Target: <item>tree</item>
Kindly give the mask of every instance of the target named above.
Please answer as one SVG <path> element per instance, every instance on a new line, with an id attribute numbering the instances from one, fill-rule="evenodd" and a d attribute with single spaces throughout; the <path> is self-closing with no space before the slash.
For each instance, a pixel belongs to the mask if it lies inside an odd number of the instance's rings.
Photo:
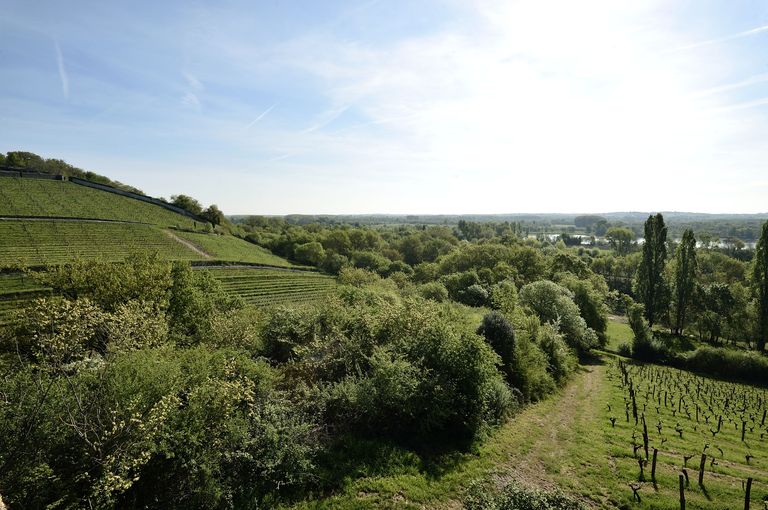
<path id="1" fill-rule="evenodd" d="M 624 255 L 628 253 L 635 236 L 634 232 L 630 229 L 623 227 L 610 227 L 604 235 L 618 255 Z"/>
<path id="2" fill-rule="evenodd" d="M 705 339 L 712 343 L 716 343 L 723 334 L 725 327 L 729 325 L 737 303 L 731 291 L 730 286 L 724 283 L 715 283 L 699 288 L 697 299 L 700 310 L 697 320 L 697 326 L 700 338 Z"/>
<path id="3" fill-rule="evenodd" d="M 765 222 L 762 227 L 762 232 L 756 247 L 752 276 L 752 281 L 757 298 L 758 312 L 758 334 L 757 343 L 758 351 L 762 352 L 768 339 L 768 222 Z"/>
<path id="4" fill-rule="evenodd" d="M 666 247 L 667 233 L 667 228 L 664 223 L 663 215 L 659 214 L 649 216 L 644 225 L 644 241 L 641 262 L 636 276 L 635 289 L 640 301 L 645 305 L 645 316 L 651 328 L 664 311 L 667 298 L 668 290 L 663 277 L 667 251 Z"/>
<path id="5" fill-rule="evenodd" d="M 215 226 L 224 224 L 226 222 L 226 218 L 223 213 L 216 205 L 212 204 L 206 209 L 202 212 L 201 216 Z"/>
<path id="6" fill-rule="evenodd" d="M 332 250 L 341 255 L 350 256 L 352 251 L 352 244 L 349 235 L 343 230 L 336 229 L 328 233 L 322 241 L 323 247 L 327 250 Z"/>
<path id="7" fill-rule="evenodd" d="M 515 352 L 516 340 L 513 325 L 501 314 L 495 311 L 485 315 L 479 328 L 478 327 L 477 333 L 483 336 L 487 342 L 499 356 L 501 360 L 501 370 L 510 384 L 519 387 L 521 386 L 516 378 L 515 364 L 516 366 Z"/>
<path id="8" fill-rule="evenodd" d="M 203 207 L 199 201 L 187 195 L 180 194 L 178 195 L 171 195 L 171 203 L 176 206 L 181 208 L 195 215 L 200 215 L 203 211 Z"/>
<path id="9" fill-rule="evenodd" d="M 696 253 L 696 240 L 692 230 L 686 228 L 681 242 L 676 251 L 675 258 L 673 289 L 674 331 L 676 335 L 681 335 L 686 324 L 687 314 L 690 307 L 695 285 L 696 272 L 698 267 Z"/>
<path id="10" fill-rule="evenodd" d="M 548 280 L 541 280 L 525 285 L 520 291 L 519 300 L 522 305 L 527 307 L 536 314 L 542 323 L 554 323 L 569 345 L 577 350 L 586 351 L 598 345 L 598 338 L 596 332 L 589 328 L 573 298 L 573 293 L 568 289 Z"/>
<path id="11" fill-rule="evenodd" d="M 312 242 L 301 244 L 295 247 L 294 254 L 296 260 L 305 264 L 316 266 L 320 264 L 325 258 L 325 251 L 319 242 Z"/>

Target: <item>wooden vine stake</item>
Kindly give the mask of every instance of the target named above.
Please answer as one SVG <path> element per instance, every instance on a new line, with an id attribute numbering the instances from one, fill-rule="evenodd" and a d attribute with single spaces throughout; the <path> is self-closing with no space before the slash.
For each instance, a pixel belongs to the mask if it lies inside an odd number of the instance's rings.
<path id="1" fill-rule="evenodd" d="M 651 478 L 654 483 L 656 482 L 656 478 L 655 475 L 656 469 L 657 455 L 658 451 L 657 448 L 653 448 L 652 467 L 651 474 Z"/>
<path id="2" fill-rule="evenodd" d="M 703 482 L 705 466 L 706 462 L 707 455 L 704 453 L 702 453 L 700 463 L 698 482 L 699 486 L 703 486 Z"/>
<path id="3" fill-rule="evenodd" d="M 680 508 L 681 510 L 685 510 L 686 506 L 685 499 L 685 485 L 684 476 L 683 474 L 679 474 L 679 490 L 680 504 Z"/>
<path id="4" fill-rule="evenodd" d="M 750 495 L 752 483 L 753 480 L 750 476 L 747 480 L 745 492 L 745 501 L 744 508 L 745 510 L 749 510 L 750 506 Z"/>

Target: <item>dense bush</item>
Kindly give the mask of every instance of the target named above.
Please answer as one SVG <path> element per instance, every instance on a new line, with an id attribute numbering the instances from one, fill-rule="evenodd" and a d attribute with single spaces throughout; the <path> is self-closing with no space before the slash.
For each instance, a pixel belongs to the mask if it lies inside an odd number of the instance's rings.
<path id="1" fill-rule="evenodd" d="M 558 329 L 571 347 L 584 351 L 597 345 L 598 339 L 595 331 L 588 327 L 573 299 L 573 295 L 568 289 L 548 280 L 542 280 L 525 285 L 520 292 L 519 299 L 521 304 L 530 308 L 540 319 L 544 323 L 550 323 L 557 324 Z"/>
<path id="2" fill-rule="evenodd" d="M 582 510 L 586 507 L 577 500 L 560 492 L 527 487 L 513 480 L 499 490 L 489 482 L 475 482 L 470 487 L 464 501 L 464 509 L 469 510 Z"/>
<path id="3" fill-rule="evenodd" d="M 421 297 L 438 302 L 446 302 L 449 298 L 448 291 L 442 283 L 438 282 L 431 282 L 418 286 L 417 291 Z"/>
<path id="4" fill-rule="evenodd" d="M 552 324 L 544 324 L 539 329 L 537 342 L 541 349 L 546 354 L 548 361 L 548 371 L 557 383 L 563 383 L 576 369 L 578 364 L 578 360 L 573 350 L 569 348 L 563 337 Z"/>
<path id="5" fill-rule="evenodd" d="M 510 384 L 514 384 L 515 376 L 515 371 L 517 363 L 516 358 L 516 341 L 513 326 L 503 315 L 497 312 L 492 312 L 484 316 L 481 324 L 478 329 L 478 334 L 482 335 L 488 343 L 499 356 L 501 360 L 501 369 Z"/>
<path id="6" fill-rule="evenodd" d="M 670 355 L 669 350 L 663 342 L 655 338 L 644 316 L 644 307 L 640 304 L 633 304 L 628 309 L 627 315 L 629 325 L 633 332 L 633 338 L 631 350 L 633 357 L 645 361 L 663 361 Z"/>
<path id="7" fill-rule="evenodd" d="M 296 311 L 276 310 L 268 320 L 263 332 L 263 340 L 272 359 L 281 362 L 289 361 L 286 370 L 306 383 L 317 396 L 316 401 L 332 428 L 353 433 L 386 435 L 397 440 L 418 441 L 422 446 L 442 444 L 446 441 L 470 442 L 488 426 L 495 424 L 510 412 L 515 404 L 511 391 L 505 385 L 497 369 L 499 358 L 479 336 L 465 330 L 448 317 L 439 305 L 419 299 L 393 300 L 389 294 L 360 289 L 341 293 L 341 300 L 329 300 L 311 317 Z"/>
<path id="8" fill-rule="evenodd" d="M 768 358 L 755 353 L 738 351 L 731 349 L 702 346 L 686 356 L 684 360 L 684 366 L 689 370 L 727 379 L 747 381 L 764 385 L 768 384 Z"/>
<path id="9" fill-rule="evenodd" d="M 73 508 L 131 506 L 215 508 L 253 506 L 269 499 L 278 487 L 291 487 L 307 482 L 318 443 L 317 426 L 302 408 L 275 387 L 276 376 L 269 366 L 233 352 L 198 349 L 142 349 L 63 369 L 47 364 L 17 367 L 0 380 L 0 388 L 10 405 L 0 407 L 0 487 L 11 508 L 42 507 L 55 500 L 60 506 Z"/>
<path id="10" fill-rule="evenodd" d="M 553 326 L 549 325 L 540 326 L 536 317 L 526 317 L 518 314 L 517 319 L 525 325 L 516 335 L 513 324 L 498 312 L 492 312 L 484 316 L 478 331 L 500 357 L 502 361 L 501 368 L 508 383 L 520 392 L 525 400 L 530 401 L 539 400 L 554 390 L 556 384 L 564 382 L 573 372 L 577 365 L 576 356 Z"/>

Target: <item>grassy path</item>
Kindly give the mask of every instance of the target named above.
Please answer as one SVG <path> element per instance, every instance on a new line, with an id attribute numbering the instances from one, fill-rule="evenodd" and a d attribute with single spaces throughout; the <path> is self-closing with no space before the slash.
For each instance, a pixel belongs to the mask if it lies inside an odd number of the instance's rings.
<path id="1" fill-rule="evenodd" d="M 599 500 L 606 498 L 601 492 L 585 494 L 576 479 L 576 475 L 587 470 L 610 470 L 605 459 L 588 459 L 581 455 L 577 446 L 585 430 L 600 428 L 597 422 L 602 415 L 605 367 L 601 364 L 584 365 L 570 383 L 556 395 L 544 401 L 528 407 L 486 441 L 475 454 L 461 454 L 438 462 L 439 468 L 421 465 L 401 466 L 399 470 L 380 476 L 370 476 L 351 481 L 337 496 L 298 504 L 295 508 L 333 508 L 348 509 L 376 508 L 451 509 L 460 508 L 465 488 L 476 479 L 490 477 L 502 484 L 505 480 L 516 479 L 523 483 L 539 486 L 560 485 L 569 492 Z"/>
<path id="2" fill-rule="evenodd" d="M 709 449 L 704 488 L 696 484 L 698 463 L 687 464 L 692 483 L 685 490 L 689 508 L 716 510 L 724 508 L 744 508 L 742 483 L 747 476 L 753 476 L 752 508 L 763 508 L 763 501 L 768 502 L 768 446 L 758 428 L 747 430 L 747 443 L 740 441 L 739 423 L 726 422 L 715 440 L 703 420 L 699 424 L 676 412 L 678 407 L 650 404 L 645 410 L 649 425 L 650 447 L 658 447 L 657 485 L 650 482 L 650 464 L 646 466 L 645 481 L 638 484 L 638 462 L 632 447 L 632 436 L 641 437 L 642 427 L 624 419 L 624 392 L 613 356 L 607 355 L 593 364 L 583 365 L 570 383 L 555 396 L 527 408 L 482 444 L 474 454 L 459 454 L 427 463 L 416 458 L 399 457 L 378 475 L 363 473 L 351 478 L 339 493 L 333 497 L 301 503 L 297 508 L 363 509 L 368 508 L 461 509 L 465 489 L 476 479 L 490 479 L 500 487 L 512 480 L 531 486 L 560 489 L 580 499 L 589 507 L 603 509 L 637 509 L 678 510 L 678 478 L 684 455 L 701 454 L 702 446 Z M 764 391 L 740 385 L 714 382 L 724 394 L 742 395 L 742 390 L 750 394 Z M 696 376 L 658 366 L 652 370 L 668 371 L 673 379 L 691 380 Z M 637 485 L 643 502 L 633 502 L 630 483 Z M 754 456 L 745 466 L 744 454 L 751 451 Z M 617 419 L 614 428 L 610 423 L 611 416 Z M 684 432 L 678 436 L 675 424 Z M 656 430 L 657 422 L 664 432 Z M 717 464 L 710 462 L 716 456 Z"/>
<path id="3" fill-rule="evenodd" d="M 176 241 L 180 243 L 204 258 L 205 259 L 210 259 L 213 257 L 204 251 L 196 245 L 191 242 L 181 238 L 167 230 L 162 231 L 171 238 Z"/>

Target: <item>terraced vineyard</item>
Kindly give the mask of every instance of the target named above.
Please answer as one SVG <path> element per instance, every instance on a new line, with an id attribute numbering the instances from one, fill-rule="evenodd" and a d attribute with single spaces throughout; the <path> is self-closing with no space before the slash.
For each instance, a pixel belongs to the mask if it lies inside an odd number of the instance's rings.
<path id="1" fill-rule="evenodd" d="M 49 289 L 40 285 L 32 278 L 21 273 L 13 274 L 0 274 L 0 325 L 6 323 L 10 318 L 13 311 L 21 308 L 34 298 L 48 294 Z"/>
<path id="2" fill-rule="evenodd" d="M 0 181 L 0 216 L 59 217 L 116 220 L 138 222 L 166 226 L 176 226 L 191 229 L 201 228 L 203 225 L 187 217 L 162 208 L 162 207 L 112 193 L 89 188 L 69 182 L 41 179 L 2 177 Z"/>
<path id="3" fill-rule="evenodd" d="M 83 221 L 54 221 L 44 220 L 20 221 L 0 220 L 0 266 L 13 264 L 36 265 L 47 265 L 63 263 L 78 258 L 99 258 L 105 260 L 121 260 L 133 253 L 142 252 L 156 252 L 163 258 L 178 260 L 198 260 L 204 257 L 175 240 L 157 227 L 149 225 Z"/>
<path id="4" fill-rule="evenodd" d="M 314 301 L 322 298 L 335 287 L 335 278 L 317 273 L 279 270 L 255 269 L 213 269 L 211 274 L 222 283 L 225 290 L 241 297 L 248 303 L 259 306 L 263 306 Z"/>
<path id="5" fill-rule="evenodd" d="M 174 231 L 174 235 L 193 244 L 216 260 L 253 263 L 285 267 L 294 267 L 294 265 L 263 248 L 238 238 L 232 236 Z"/>

